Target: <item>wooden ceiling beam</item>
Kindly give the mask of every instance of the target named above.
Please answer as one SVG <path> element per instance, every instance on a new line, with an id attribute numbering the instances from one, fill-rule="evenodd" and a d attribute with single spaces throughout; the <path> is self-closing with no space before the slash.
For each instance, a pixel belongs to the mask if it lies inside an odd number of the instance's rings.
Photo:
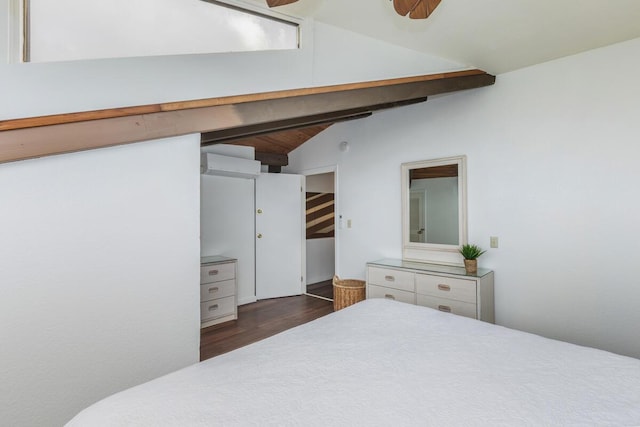
<path id="1" fill-rule="evenodd" d="M 268 92 L 184 101 L 148 105 L 117 108 L 42 116 L 4 120 L 0 120 L 0 131 L 3 131 L 97 120 L 142 115 L 163 112 L 187 110 L 191 109 L 244 103 L 326 93 L 339 92 L 420 82 L 435 81 L 471 76 L 491 76 L 482 70 L 468 70 L 402 78 L 336 85 Z"/>
<path id="2" fill-rule="evenodd" d="M 352 110 L 326 113 L 311 116 L 299 117 L 269 122 L 218 130 L 217 131 L 205 132 L 201 134 L 201 145 L 206 146 L 214 144 L 223 143 L 253 136 L 263 135 L 285 130 L 296 129 L 322 124 L 327 124 L 358 119 L 370 116 L 371 112 L 369 108 L 361 108 Z"/>
<path id="3" fill-rule="evenodd" d="M 288 154 L 283 154 L 263 152 L 255 151 L 255 160 L 260 161 L 262 165 L 276 166 L 280 167 L 288 165 Z"/>
<path id="4" fill-rule="evenodd" d="M 293 118 L 318 116 L 332 113 L 358 110 L 364 112 L 376 106 L 396 106 L 432 95 L 491 85 L 495 82 L 495 77 L 479 70 L 467 70 L 458 72 L 349 84 L 290 90 L 171 103 L 0 121 L 0 162 L 4 162 L 111 146 L 175 136 L 254 126 L 285 121 Z"/>

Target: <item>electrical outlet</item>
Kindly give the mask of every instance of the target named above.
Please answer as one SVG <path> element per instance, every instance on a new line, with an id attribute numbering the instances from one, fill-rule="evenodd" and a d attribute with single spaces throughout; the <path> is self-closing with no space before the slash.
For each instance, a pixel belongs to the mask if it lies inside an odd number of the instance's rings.
<path id="1" fill-rule="evenodd" d="M 490 247 L 493 248 L 498 248 L 499 244 L 499 240 L 497 236 L 491 236 L 490 239 Z"/>

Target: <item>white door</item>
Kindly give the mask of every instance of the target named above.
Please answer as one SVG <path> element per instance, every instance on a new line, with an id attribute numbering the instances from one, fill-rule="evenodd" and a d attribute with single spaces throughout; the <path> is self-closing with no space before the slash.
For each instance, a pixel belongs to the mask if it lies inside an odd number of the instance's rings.
<path id="1" fill-rule="evenodd" d="M 304 281 L 304 271 L 303 267 L 305 246 L 304 223 L 304 176 L 298 174 L 261 174 L 256 181 L 256 299 L 274 298 L 301 294 Z"/>
<path id="2" fill-rule="evenodd" d="M 415 190 L 411 189 L 410 194 L 410 242 L 416 242 L 423 243 L 427 242 L 426 237 L 426 189 L 419 189 Z"/>
<path id="3" fill-rule="evenodd" d="M 202 256 L 222 255 L 238 259 L 236 276 L 238 305 L 255 302 L 255 183 L 253 179 L 219 176 L 201 175 L 201 225 L 200 236 Z"/>

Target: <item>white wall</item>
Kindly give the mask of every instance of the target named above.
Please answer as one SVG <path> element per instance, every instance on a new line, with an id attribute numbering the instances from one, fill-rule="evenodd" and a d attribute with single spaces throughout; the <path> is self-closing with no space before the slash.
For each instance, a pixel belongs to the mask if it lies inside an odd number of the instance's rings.
<path id="1" fill-rule="evenodd" d="M 256 301 L 255 284 L 255 179 L 201 175 L 201 256 L 222 255 L 238 259 L 237 269 L 238 303 L 240 305 Z"/>
<path id="2" fill-rule="evenodd" d="M 640 202 L 637 196 L 640 120 L 640 85 L 636 84 L 640 69 L 640 38 L 635 40 L 498 76 L 496 86 L 435 98 L 423 104 L 386 111 L 366 119 L 334 125 L 291 154 L 288 172 L 338 164 L 341 212 L 353 221 L 353 228 L 341 230 L 339 267 L 341 275 L 364 278 L 365 262 L 382 257 L 401 257 L 400 163 L 463 154 L 468 156 L 469 241 L 489 247 L 489 236 L 500 236 L 500 247 L 480 257 L 480 265 L 496 270 L 496 320 L 500 324 L 577 343 L 640 357 L 637 327 L 640 322 L 640 293 L 633 257 L 639 232 Z M 348 141 L 352 149 L 343 153 L 338 150 L 339 141 Z"/>
<path id="3" fill-rule="evenodd" d="M 149 57 L 44 63 L 8 64 L 7 39 L 8 5 L 11 0 L 0 0 L 0 116 L 0 120 L 5 119 L 186 100 L 361 81 L 458 70 L 466 67 L 454 62 L 381 43 L 370 38 L 310 20 L 303 23 L 301 34 L 301 50 Z"/>
<path id="4" fill-rule="evenodd" d="M 140 383 L 198 361 L 199 353 L 199 135 L 182 137 L 0 165 L 0 379 L 0 426 L 60 426 L 88 404 L 126 387 Z"/>
<path id="5" fill-rule="evenodd" d="M 306 192 L 330 193 L 334 193 L 334 172 L 328 173 L 322 173 L 310 175 L 306 175 Z"/>
<path id="6" fill-rule="evenodd" d="M 201 256 L 223 255 L 237 259 L 237 296 L 239 305 L 256 302 L 255 281 L 255 180 L 246 178 L 201 175 L 201 206 L 200 213 L 201 235 Z M 255 159 L 255 149 L 251 147 L 223 144 L 216 144 L 201 148 L 202 153 L 213 153 L 225 156 L 253 160 Z"/>
<path id="7" fill-rule="evenodd" d="M 306 284 L 308 285 L 332 279 L 335 271 L 335 249 L 334 251 L 335 242 L 335 238 L 320 238 L 318 239 L 310 239 L 306 240 Z"/>
<path id="8" fill-rule="evenodd" d="M 400 77 L 431 73 L 439 71 L 453 71 L 468 68 L 460 64 L 442 58 L 420 54 L 414 50 L 399 47 L 355 33 L 339 28 L 317 22 L 315 26 L 313 64 L 313 84 L 318 86 L 337 84 L 335 83 L 386 79 L 391 76 Z"/>

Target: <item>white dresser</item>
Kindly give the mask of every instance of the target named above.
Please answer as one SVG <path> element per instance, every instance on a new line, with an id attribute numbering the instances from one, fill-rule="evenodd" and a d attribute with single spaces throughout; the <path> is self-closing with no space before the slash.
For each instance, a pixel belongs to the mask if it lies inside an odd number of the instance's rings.
<path id="1" fill-rule="evenodd" d="M 201 327 L 203 328 L 231 320 L 237 319 L 237 284 L 236 280 L 237 264 L 237 260 L 221 256 L 210 256 L 201 258 L 200 292 L 201 296 Z"/>
<path id="2" fill-rule="evenodd" d="M 468 275 L 463 267 L 458 267 L 400 260 L 396 259 L 385 259 L 367 263 L 367 298 L 388 298 L 407 303 L 430 307 L 442 311 L 494 323 L 494 276 L 493 271 L 485 269 L 479 269 L 475 275 Z"/>

